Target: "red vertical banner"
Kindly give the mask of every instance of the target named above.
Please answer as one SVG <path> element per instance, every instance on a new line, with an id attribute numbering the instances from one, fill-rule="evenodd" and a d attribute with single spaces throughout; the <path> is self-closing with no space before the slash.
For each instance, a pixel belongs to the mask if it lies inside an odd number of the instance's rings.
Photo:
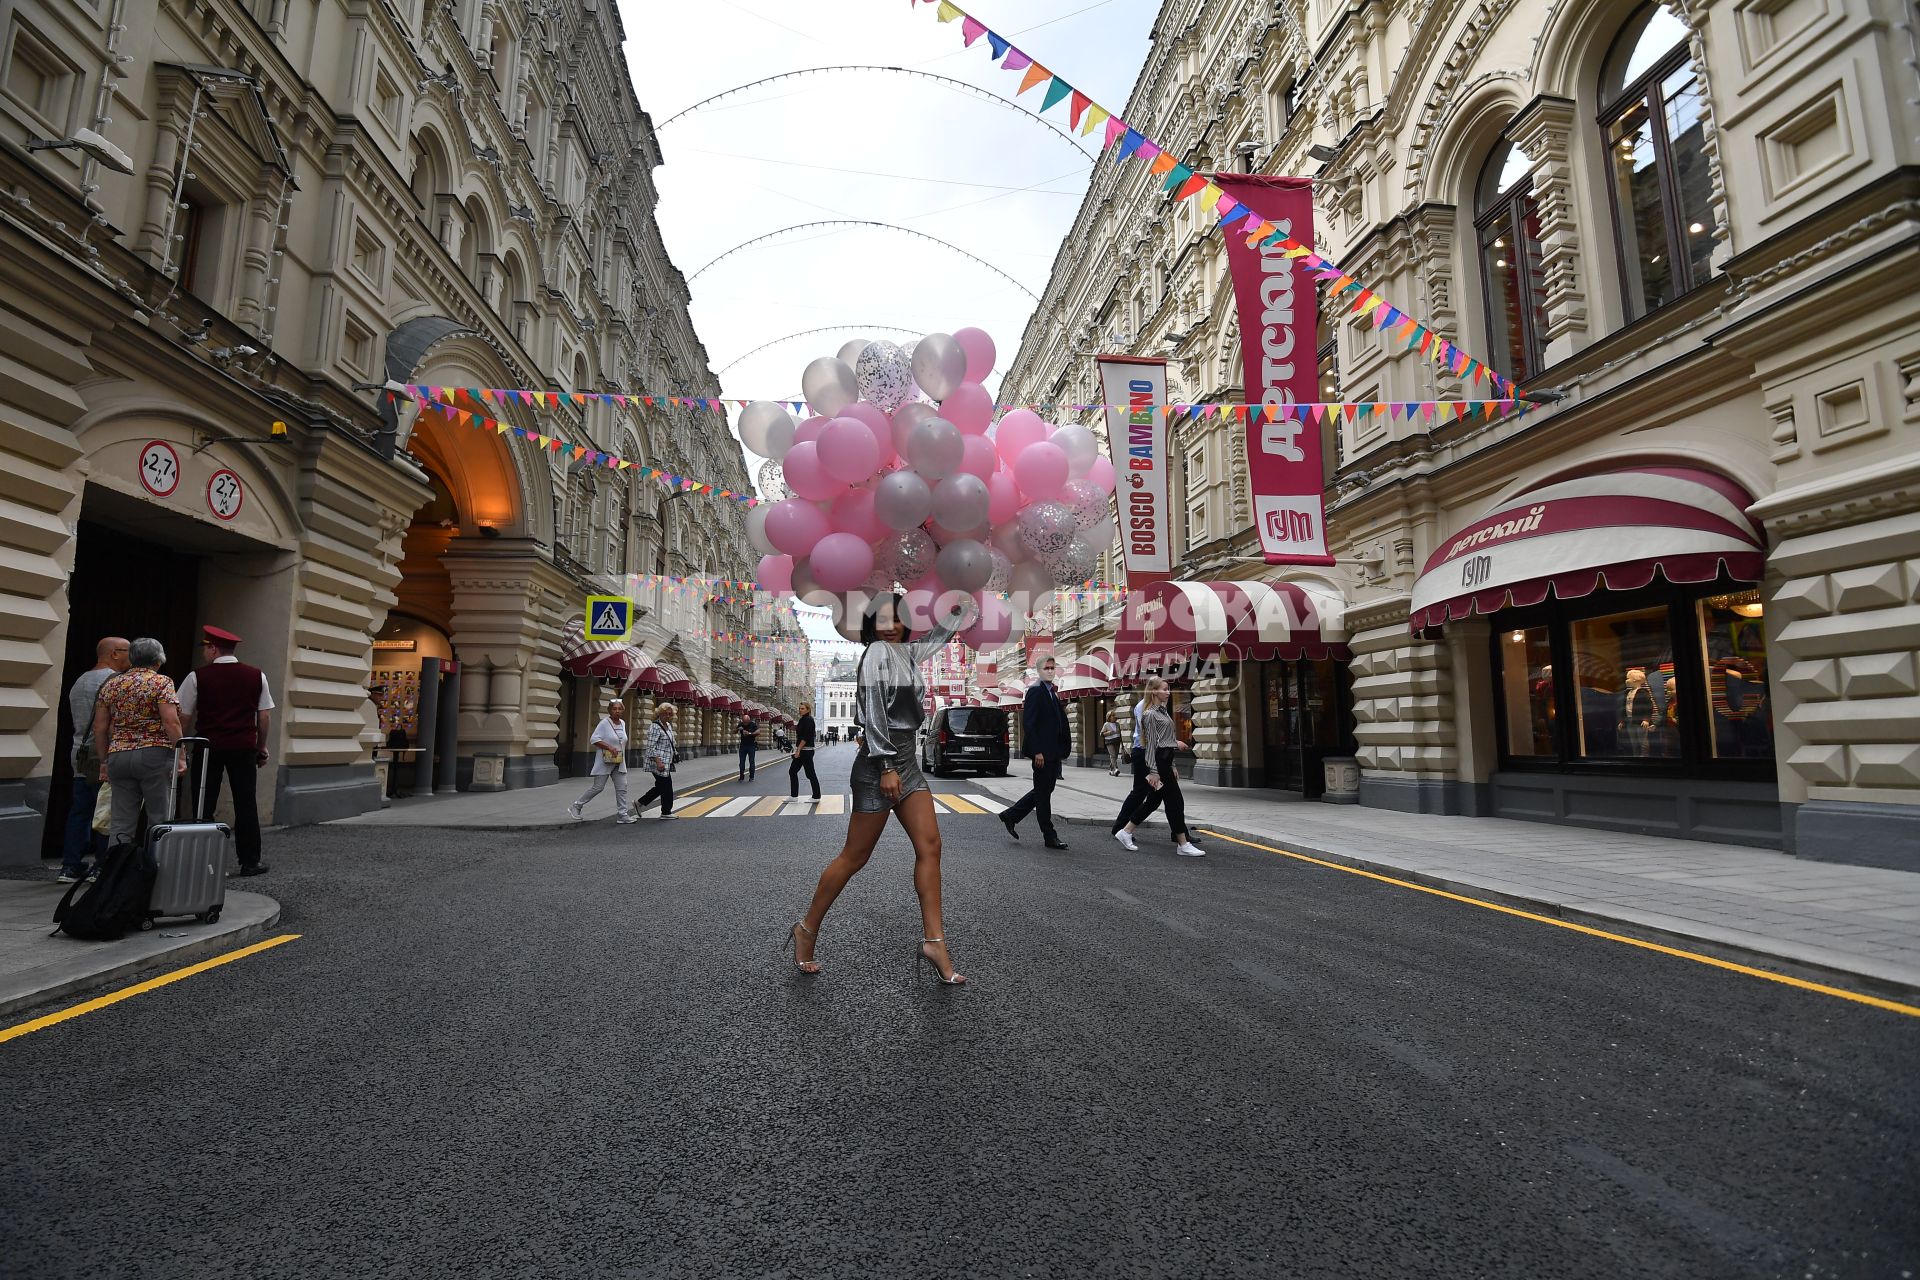
<path id="1" fill-rule="evenodd" d="M 1320 420 L 1302 406 L 1319 401 L 1317 299 L 1312 281 L 1280 247 L 1250 247 L 1230 229 L 1225 234 L 1229 269 L 1235 290 L 1244 353 L 1245 399 L 1250 407 L 1246 435 L 1254 522 L 1267 563 L 1331 565 L 1326 543 Z M 1312 184 L 1310 179 L 1260 175 L 1214 175 L 1212 181 L 1231 197 L 1302 245 L 1312 246 Z"/>
<path id="2" fill-rule="evenodd" d="M 1119 536 L 1126 579 L 1130 590 L 1172 576 L 1172 561 L 1166 401 L 1166 359 L 1117 355 L 1096 356 L 1101 378 L 1110 453 L 1115 473 Z"/>

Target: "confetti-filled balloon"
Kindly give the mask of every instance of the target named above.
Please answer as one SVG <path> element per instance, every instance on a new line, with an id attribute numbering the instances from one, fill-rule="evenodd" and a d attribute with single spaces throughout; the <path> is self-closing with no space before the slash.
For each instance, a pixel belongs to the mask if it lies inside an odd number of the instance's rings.
<path id="1" fill-rule="evenodd" d="M 777 502 L 791 495 L 791 491 L 784 481 L 782 461 L 770 458 L 762 462 L 758 470 L 758 488 L 768 503 Z"/>
<path id="2" fill-rule="evenodd" d="M 989 546 L 988 550 L 993 566 L 993 571 L 984 589 L 991 592 L 1003 592 L 1009 589 L 1014 565 L 1008 555 L 997 546 Z"/>
<path id="3" fill-rule="evenodd" d="M 882 339 L 866 343 L 858 354 L 854 369 L 860 398 L 890 413 L 909 399 L 913 385 L 910 367 L 896 344 Z"/>
<path id="4" fill-rule="evenodd" d="M 911 528 L 881 540 L 878 558 L 879 567 L 888 569 L 897 581 L 908 583 L 917 582 L 933 569 L 937 555 L 937 548 L 931 536 L 921 529 Z"/>
<path id="5" fill-rule="evenodd" d="M 1107 496 L 1096 485 L 1085 479 L 1075 479 L 1067 482 L 1057 499 L 1072 511 L 1079 529 L 1085 530 L 1097 523 L 1106 516 L 1108 509 Z"/>
<path id="6" fill-rule="evenodd" d="M 1078 530 L 1078 525 L 1069 509 L 1061 503 L 1049 501 L 1032 504 L 1019 515 L 1019 529 L 1025 543 L 1036 557 L 1045 558 L 1063 550 Z"/>
<path id="7" fill-rule="evenodd" d="M 1041 562 L 1053 575 L 1055 583 L 1063 586 L 1083 582 L 1092 576 L 1096 569 L 1101 548 L 1093 546 L 1084 537 L 1074 536 L 1058 551 L 1041 555 Z"/>

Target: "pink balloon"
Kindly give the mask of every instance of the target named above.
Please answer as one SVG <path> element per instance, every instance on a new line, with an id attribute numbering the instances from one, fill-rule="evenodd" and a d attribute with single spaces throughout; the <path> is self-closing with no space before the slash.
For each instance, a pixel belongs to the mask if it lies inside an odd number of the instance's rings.
<path id="1" fill-rule="evenodd" d="M 1015 409 L 1002 418 L 996 430 L 996 444 L 1001 457 L 1011 465 L 1029 445 L 1043 441 L 1047 433 L 1045 423 L 1031 410 Z"/>
<path id="2" fill-rule="evenodd" d="M 875 436 L 879 449 L 879 468 L 883 469 L 893 462 L 897 456 L 893 444 L 893 429 L 891 420 L 885 412 L 869 402 L 861 401 L 848 406 L 841 411 L 840 417 L 856 419 L 865 423 Z"/>
<path id="3" fill-rule="evenodd" d="M 793 557 L 784 554 L 762 556 L 756 572 L 756 583 L 763 590 L 777 594 L 785 594 L 792 591 Z"/>
<path id="4" fill-rule="evenodd" d="M 827 472 L 820 458 L 816 440 L 794 444 L 783 461 L 783 474 L 788 485 L 799 497 L 814 501 L 826 501 L 836 498 L 846 490 L 847 484 Z"/>
<path id="5" fill-rule="evenodd" d="M 1027 446 L 1016 459 L 1013 476 L 1023 494 L 1031 501 L 1046 501 L 1057 497 L 1069 478 L 1070 468 L 1066 453 L 1056 445 L 1044 441 Z M 795 452 L 806 446 L 796 446 Z"/>
<path id="6" fill-rule="evenodd" d="M 955 424 L 965 434 L 970 436 L 983 434 L 992 422 L 993 398 L 979 382 L 963 382 L 940 405 L 940 415 Z"/>
<path id="7" fill-rule="evenodd" d="M 835 501 L 829 514 L 830 523 L 834 531 L 854 534 L 869 543 L 876 542 L 890 530 L 876 518 L 874 507 L 875 491 L 862 487 L 856 487 Z"/>
<path id="8" fill-rule="evenodd" d="M 954 331 L 951 336 L 959 343 L 967 358 L 966 377 L 972 383 L 982 383 L 993 370 L 997 354 L 993 339 L 983 330 L 976 327 L 966 327 Z"/>
<path id="9" fill-rule="evenodd" d="M 766 519 L 765 531 L 768 539 L 777 549 L 792 557 L 807 557 L 830 530 L 826 514 L 812 503 L 800 498 L 790 498 L 772 505 Z"/>
<path id="10" fill-rule="evenodd" d="M 1020 499 L 1018 487 L 1012 475 L 1001 469 L 988 478 L 989 506 L 989 521 L 996 526 L 1014 519 L 1020 507 Z"/>
<path id="11" fill-rule="evenodd" d="M 1116 486 L 1116 477 L 1112 461 L 1107 456 L 1097 456 L 1084 478 L 1091 482 L 1101 489 L 1103 493 L 1111 494 Z"/>
<path id="12" fill-rule="evenodd" d="M 989 479 L 998 468 L 999 460 L 993 441 L 982 435 L 966 435 L 963 440 L 963 452 L 959 471 L 972 474 L 983 480 Z"/>
<path id="13" fill-rule="evenodd" d="M 816 441 L 830 419 L 816 416 L 807 418 L 796 427 L 793 436 L 794 443 Z"/>
<path id="14" fill-rule="evenodd" d="M 816 445 L 820 462 L 828 475 L 846 484 L 855 484 L 871 476 L 879 464 L 878 445 L 871 428 L 862 420 L 849 417 L 838 417 L 829 422 L 819 436 Z"/>
<path id="15" fill-rule="evenodd" d="M 978 620 L 959 637 L 963 643 L 975 649 L 991 648 L 1006 643 L 1012 632 L 1012 611 L 1007 603 L 989 592 L 976 597 L 979 610 Z"/>
<path id="16" fill-rule="evenodd" d="M 814 578 L 821 587 L 834 592 L 848 591 L 860 586 L 873 573 L 874 559 L 871 546 L 857 535 L 845 532 L 828 533 L 818 542 L 810 558 L 810 565 Z"/>

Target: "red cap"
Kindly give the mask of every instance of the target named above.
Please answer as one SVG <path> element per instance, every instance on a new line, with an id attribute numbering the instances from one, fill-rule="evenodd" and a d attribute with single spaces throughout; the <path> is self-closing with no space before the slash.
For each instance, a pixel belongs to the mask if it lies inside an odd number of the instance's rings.
<path id="1" fill-rule="evenodd" d="M 205 639 L 229 645 L 238 645 L 241 641 L 241 637 L 216 626 L 207 625 L 202 628 Z"/>

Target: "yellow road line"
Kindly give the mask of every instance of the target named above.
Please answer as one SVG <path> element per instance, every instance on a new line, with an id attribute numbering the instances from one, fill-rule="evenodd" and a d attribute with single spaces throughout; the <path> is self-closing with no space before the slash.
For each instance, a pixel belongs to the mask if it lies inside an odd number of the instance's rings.
<path id="1" fill-rule="evenodd" d="M 747 810 L 742 816 L 755 817 L 764 817 L 772 815 L 787 804 L 787 797 L 766 797 Z"/>
<path id="2" fill-rule="evenodd" d="M 1204 828 L 1202 834 L 1330 869 L 1473 906 L 1741 974 L 1909 1016 L 1920 1017 L 1920 1007 L 1776 973 L 1687 950 L 1648 941 L 1400 879 L 1236 837 Z"/>
<path id="3" fill-rule="evenodd" d="M 978 814 L 985 811 L 957 795 L 947 794 L 942 794 L 936 797 L 952 811 L 959 814 Z"/>
<path id="4" fill-rule="evenodd" d="M 726 796 L 704 797 L 683 808 L 676 808 L 676 815 L 685 818 L 698 818 L 727 803 L 732 798 Z"/>
<path id="5" fill-rule="evenodd" d="M 302 935 L 284 934 L 199 962 L 57 1012 L 0 1030 L 0 1043 L 12 1040 L 106 1007 L 132 997 L 182 980 L 297 939 Z"/>

